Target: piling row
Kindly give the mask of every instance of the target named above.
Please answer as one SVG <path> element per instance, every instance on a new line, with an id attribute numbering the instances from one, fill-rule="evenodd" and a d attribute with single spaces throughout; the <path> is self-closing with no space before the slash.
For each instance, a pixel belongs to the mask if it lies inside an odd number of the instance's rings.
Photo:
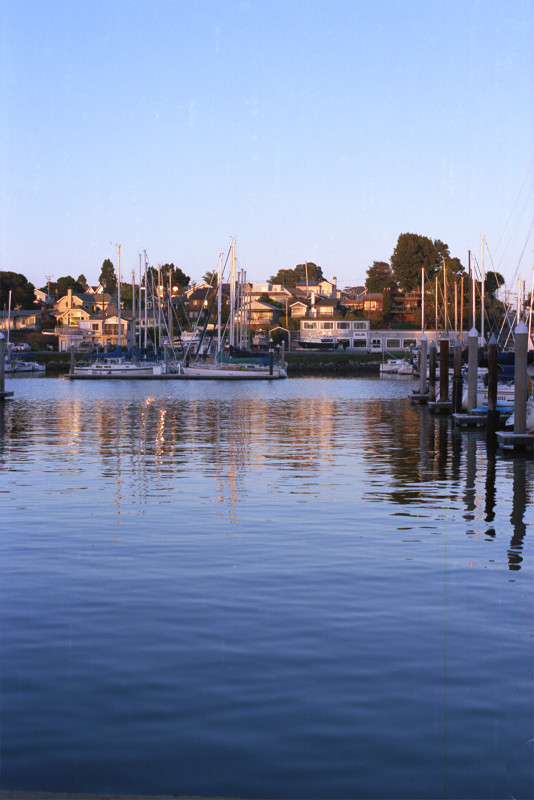
<path id="1" fill-rule="evenodd" d="M 497 341 L 493 334 L 488 344 L 488 399 L 486 407 L 477 407 L 478 363 L 478 331 L 473 327 L 468 336 L 467 371 L 467 414 L 462 410 L 463 386 L 462 363 L 462 346 L 459 340 L 454 344 L 452 390 L 449 396 L 449 339 L 443 339 L 440 343 L 439 378 L 439 400 L 436 382 L 436 343 L 432 341 L 429 347 L 426 336 L 421 337 L 420 370 L 420 381 L 419 392 L 413 394 L 412 401 L 419 404 L 427 404 L 431 414 L 451 414 L 456 425 L 462 428 L 485 428 L 488 439 L 495 441 L 500 448 L 513 451 L 533 450 L 534 433 L 527 431 L 527 409 L 529 390 L 527 369 L 528 363 L 528 328 L 522 321 L 515 327 L 515 350 L 513 431 L 502 429 L 503 410 L 497 402 L 498 372 Z M 428 386 L 427 381 L 427 351 L 428 355 Z"/>

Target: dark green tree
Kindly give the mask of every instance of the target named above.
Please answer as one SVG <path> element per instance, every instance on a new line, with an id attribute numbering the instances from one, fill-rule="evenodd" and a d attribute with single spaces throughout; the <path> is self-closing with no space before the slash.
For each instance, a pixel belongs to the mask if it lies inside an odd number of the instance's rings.
<path id="1" fill-rule="evenodd" d="M 505 280 L 503 276 L 499 273 L 494 271 L 490 271 L 486 273 L 484 284 L 485 286 L 485 294 L 492 298 L 495 298 L 497 292 L 500 287 L 505 284 Z"/>
<path id="2" fill-rule="evenodd" d="M 307 263 L 298 265 L 293 269 L 281 269 L 274 275 L 269 278 L 269 282 L 282 285 L 286 288 L 294 288 L 299 283 L 305 283 L 307 279 L 309 284 L 315 283 L 325 279 L 321 267 L 312 262 Z"/>
<path id="3" fill-rule="evenodd" d="M 61 297 L 67 294 L 69 289 L 71 289 L 73 293 L 83 293 L 84 290 L 82 285 L 73 278 L 73 277 L 69 275 L 58 278 L 56 285 L 56 290 L 59 297 Z"/>
<path id="4" fill-rule="evenodd" d="M 308 281 L 308 283 L 316 283 L 325 279 L 321 267 L 312 262 L 306 262 L 308 263 L 296 265 L 295 271 L 298 279 L 297 282 L 302 283 Z"/>
<path id="5" fill-rule="evenodd" d="M 80 284 L 83 290 L 83 292 L 86 292 L 88 287 L 88 283 L 84 274 L 83 273 L 78 276 L 77 280 L 78 284 Z"/>
<path id="6" fill-rule="evenodd" d="M 404 233 L 399 236 L 396 247 L 390 259 L 393 275 L 399 288 L 405 291 L 415 291 L 421 284 L 421 270 L 424 269 L 426 278 L 432 279 L 443 263 L 443 256 L 432 240 L 427 237 L 409 233 Z M 442 243 L 437 240 L 439 245 L 443 247 Z"/>
<path id="7" fill-rule="evenodd" d="M 169 284 L 169 273 L 171 277 L 171 287 L 176 287 L 181 290 L 190 284 L 190 276 L 188 276 L 179 268 L 172 263 L 161 266 L 161 271 L 165 278 L 167 287 Z"/>
<path id="8" fill-rule="evenodd" d="M 34 293 L 35 289 L 34 285 L 28 281 L 24 275 L 11 271 L 0 271 L 0 310 L 7 309 L 9 302 L 9 291 L 12 291 L 11 302 L 11 308 L 29 309 L 35 304 L 35 297 Z"/>
<path id="9" fill-rule="evenodd" d="M 105 287 L 109 290 L 117 285 L 117 278 L 114 266 L 112 261 L 109 258 L 104 260 L 99 277 L 99 283 L 106 286 Z"/>
<path id="10" fill-rule="evenodd" d="M 271 283 L 275 284 L 282 285 L 286 288 L 294 288 L 298 282 L 298 278 L 295 271 L 292 269 L 281 269 L 274 275 L 267 280 Z"/>
<path id="11" fill-rule="evenodd" d="M 207 271 L 202 277 L 202 281 L 210 285 L 215 285 L 216 283 L 217 274 L 217 270 L 210 270 L 212 271 Z"/>
<path id="12" fill-rule="evenodd" d="M 379 261 L 374 261 L 372 266 L 367 271 L 367 275 L 365 287 L 369 293 L 378 293 L 383 292 L 387 289 L 396 288 L 395 280 L 390 266 L 387 262 Z"/>

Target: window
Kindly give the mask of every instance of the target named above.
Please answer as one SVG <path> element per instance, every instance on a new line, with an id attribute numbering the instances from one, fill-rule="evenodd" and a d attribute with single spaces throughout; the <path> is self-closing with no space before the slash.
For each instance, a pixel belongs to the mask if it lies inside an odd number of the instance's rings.
<path id="1" fill-rule="evenodd" d="M 330 330 L 334 328 L 334 323 L 332 322 L 324 322 L 322 325 L 322 326 L 326 331 L 326 329 Z"/>
<path id="2" fill-rule="evenodd" d="M 366 322 L 354 322 L 354 329 L 357 330 L 364 330 L 368 327 Z"/>
<path id="3" fill-rule="evenodd" d="M 317 322 L 307 322 L 305 321 L 303 325 L 303 329 L 308 330 L 315 330 L 317 327 Z"/>
<path id="4" fill-rule="evenodd" d="M 366 339 L 363 338 L 353 339 L 353 347 L 356 348 L 362 348 L 366 347 Z"/>
<path id="5" fill-rule="evenodd" d="M 417 343 L 415 338 L 407 338 L 403 340 L 403 346 L 406 348 L 415 347 Z"/>
<path id="6" fill-rule="evenodd" d="M 401 349 L 401 340 L 397 338 L 396 339 L 390 338 L 392 339 L 386 339 L 386 348 L 389 349 Z"/>
<path id="7" fill-rule="evenodd" d="M 337 325 L 337 329 L 340 330 L 346 330 L 350 329 L 350 322 L 338 322 Z"/>

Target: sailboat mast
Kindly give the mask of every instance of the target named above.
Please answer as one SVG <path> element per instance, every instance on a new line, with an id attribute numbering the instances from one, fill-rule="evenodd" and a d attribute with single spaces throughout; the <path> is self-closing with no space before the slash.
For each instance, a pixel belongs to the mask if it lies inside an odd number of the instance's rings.
<path id="1" fill-rule="evenodd" d="M 217 325 L 217 354 L 221 352 L 222 316 L 222 286 L 223 264 L 223 253 L 220 253 L 219 257 L 218 270 L 217 300 L 218 302 Z"/>
<path id="2" fill-rule="evenodd" d="M 462 275 L 460 279 L 460 341 L 463 345 L 463 325 L 464 303 L 464 276 Z"/>
<path id="3" fill-rule="evenodd" d="M 145 291 L 144 322 L 144 345 L 145 353 L 147 348 L 148 314 L 148 299 L 147 268 L 147 257 L 146 250 L 144 250 L 144 287 Z"/>
<path id="4" fill-rule="evenodd" d="M 436 274 L 435 281 L 435 337 L 437 343 L 438 333 L 438 277 Z"/>
<path id="5" fill-rule="evenodd" d="M 122 333 L 121 310 L 121 283 L 120 260 L 120 253 L 121 245 L 117 243 L 117 270 L 118 292 L 118 347 L 122 348 Z"/>
<path id="6" fill-rule="evenodd" d="M 484 235 L 482 235 L 482 253 L 481 268 L 482 272 L 481 285 L 481 341 L 484 342 L 485 306 L 485 276 L 484 261 L 485 239 Z"/>
<path id="7" fill-rule="evenodd" d="M 455 339 L 458 338 L 458 283 L 459 282 L 455 281 L 454 288 L 454 299 L 455 319 Z"/>
<path id="8" fill-rule="evenodd" d="M 139 253 L 139 303 L 138 326 L 138 347 L 141 351 L 142 339 L 141 341 L 142 331 L 142 323 L 141 325 L 142 317 L 142 276 L 141 257 L 141 253 Z"/>
<path id="9" fill-rule="evenodd" d="M 157 277 L 158 281 L 157 290 L 158 316 L 158 330 L 159 334 L 158 341 L 158 346 L 161 351 L 162 343 L 162 317 L 161 313 L 162 297 L 162 289 L 161 268 L 161 264 L 158 263 L 158 275 Z"/>
<path id="10" fill-rule="evenodd" d="M 424 268 L 422 268 L 421 273 L 421 299 L 422 297 L 421 304 L 422 313 L 421 324 L 421 334 L 424 335 L 425 323 L 425 275 Z M 287 318 L 287 312 L 286 314 L 286 320 Z"/>
<path id="11" fill-rule="evenodd" d="M 470 285 L 471 293 L 471 306 L 472 324 L 472 328 L 476 328 L 475 309 L 475 285 L 474 268 L 472 271 L 471 264 L 471 253 L 469 250 L 469 274 L 471 286 Z"/>
<path id="12" fill-rule="evenodd" d="M 528 340 L 528 346 L 529 350 L 533 348 L 532 335 L 532 321 L 533 309 L 534 287 L 534 270 L 533 268 L 532 279 L 531 291 L 530 298 L 530 308 L 529 312 L 528 333 L 529 337 Z"/>
<path id="13" fill-rule="evenodd" d="M 12 290 L 9 290 L 8 301 L 8 313 L 7 336 L 7 351 L 9 355 L 10 335 L 10 320 L 11 308 Z"/>
<path id="14" fill-rule="evenodd" d="M 229 342 L 231 347 L 235 347 L 235 312 L 236 290 L 236 270 L 235 247 L 235 236 L 232 242 L 231 253 L 230 287 L 230 309 L 229 332 L 230 337 Z"/>
<path id="15" fill-rule="evenodd" d="M 446 267 L 446 263 L 444 258 L 443 261 L 443 274 L 444 296 L 445 320 L 444 318 L 445 326 L 445 330 L 448 335 L 449 326 L 448 303 L 447 282 Z"/>
<path id="16" fill-rule="evenodd" d="M 170 348 L 172 348 L 174 353 L 174 343 L 173 320 L 172 293 L 172 269 L 173 268 L 169 267 L 168 299 L 168 328 L 170 343 Z"/>
<path id="17" fill-rule="evenodd" d="M 131 336 L 132 350 L 134 350 L 136 342 L 136 304 L 135 281 L 135 271 L 136 270 L 132 269 L 132 331 Z"/>

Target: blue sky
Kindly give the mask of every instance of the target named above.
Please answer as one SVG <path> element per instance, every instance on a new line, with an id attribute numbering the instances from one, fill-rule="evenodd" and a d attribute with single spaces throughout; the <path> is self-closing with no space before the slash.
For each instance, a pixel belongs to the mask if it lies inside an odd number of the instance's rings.
<path id="1" fill-rule="evenodd" d="M 146 248 L 151 264 L 173 262 L 198 281 L 236 236 L 238 263 L 256 283 L 306 260 L 320 264 L 327 278 L 337 277 L 340 286 L 362 283 L 373 260 L 389 260 L 400 233 L 410 232 L 445 241 L 466 267 L 468 249 L 481 261 L 481 235 L 487 237 L 486 270 L 493 265 L 512 284 L 520 274 L 529 284 L 534 257 L 534 0 L 201 0 L 0 0 L 0 268 L 20 272 L 41 287 L 47 276 L 84 275 L 96 283 L 104 258 L 117 259 L 112 243 L 120 242 L 123 275 L 138 267 L 138 253 Z"/>

